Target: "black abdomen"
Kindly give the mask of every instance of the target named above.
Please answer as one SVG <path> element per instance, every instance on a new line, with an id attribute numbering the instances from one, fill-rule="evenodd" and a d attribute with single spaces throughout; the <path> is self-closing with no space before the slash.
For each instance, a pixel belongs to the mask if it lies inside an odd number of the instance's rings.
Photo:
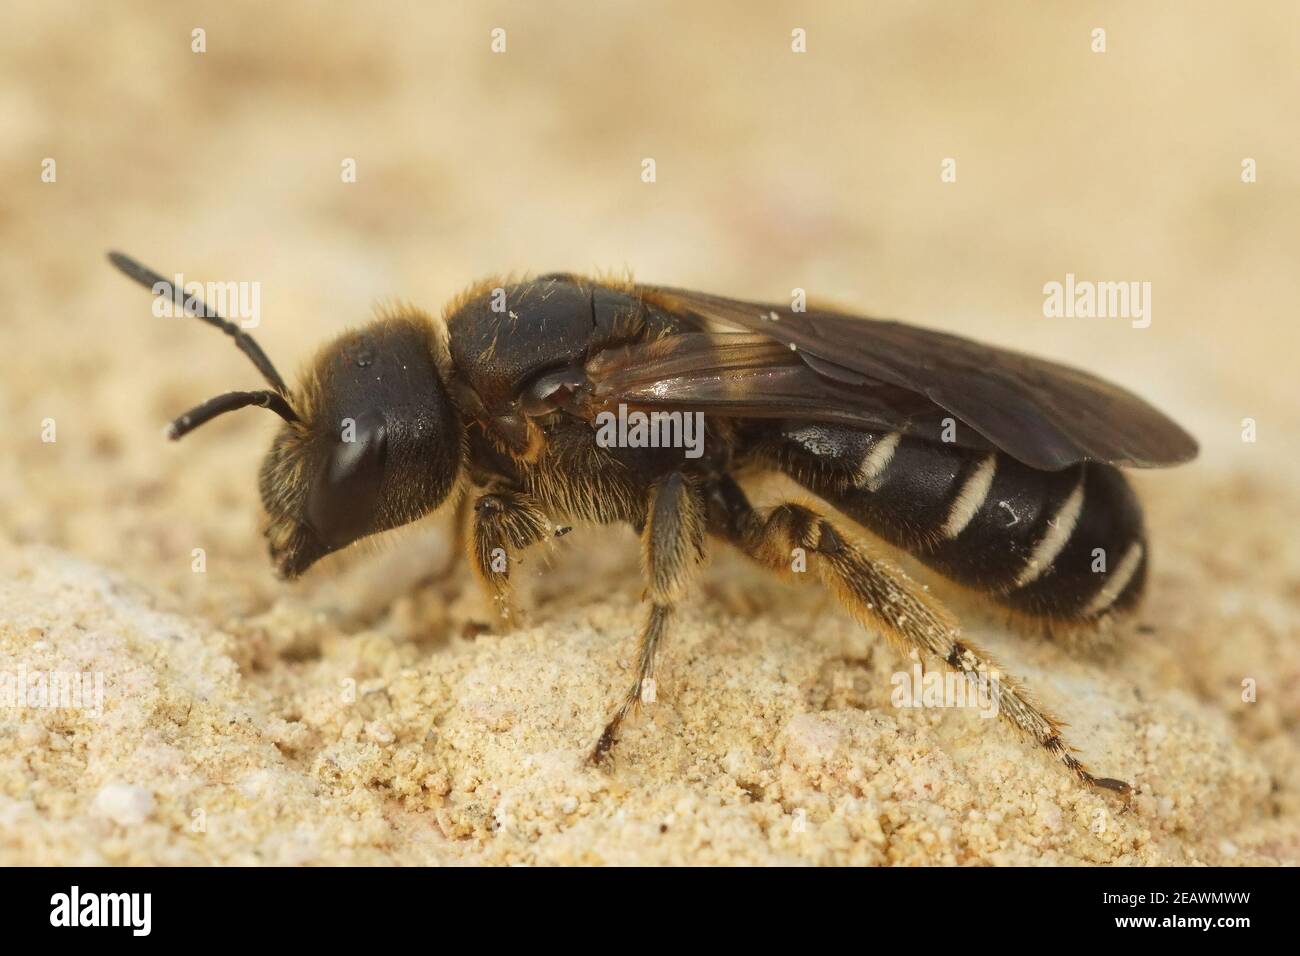
<path id="1" fill-rule="evenodd" d="M 1087 620 L 1136 604 L 1145 583 L 1147 551 L 1140 504 L 1118 469 L 1093 461 L 1052 473 L 1033 469 L 1000 452 L 983 452 L 898 435 L 817 424 L 789 423 L 763 445 L 764 457 L 853 519 L 952 580 L 981 591 L 1010 608 L 1049 618 Z"/>

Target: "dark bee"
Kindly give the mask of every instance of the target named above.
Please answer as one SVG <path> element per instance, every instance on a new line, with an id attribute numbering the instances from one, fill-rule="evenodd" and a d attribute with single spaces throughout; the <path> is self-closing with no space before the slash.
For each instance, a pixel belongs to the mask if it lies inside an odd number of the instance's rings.
<path id="1" fill-rule="evenodd" d="M 627 522 L 642 536 L 648 608 L 640 635 L 639 672 L 590 754 L 597 763 L 610 752 L 622 720 L 637 706 L 678 604 L 692 583 L 710 537 L 726 542 L 773 570 L 790 573 L 805 563 L 860 622 L 996 691 L 1000 712 L 1088 784 L 1129 794 L 1129 784 L 1089 773 L 1060 735 L 1060 726 L 980 649 L 962 638 L 955 618 L 920 587 L 817 512 L 792 502 L 761 512 L 752 507 L 736 478 L 765 471 L 783 472 L 848 516 L 940 573 L 1027 617 L 1057 625 L 1094 627 L 1137 604 L 1146 580 L 1148 549 L 1139 502 L 1116 466 L 1159 467 L 1191 460 L 1198 449 L 1189 434 L 1133 394 L 1081 371 L 942 333 L 818 310 L 800 312 L 680 290 L 556 274 L 521 282 L 482 282 L 451 303 L 441 323 L 412 310 L 400 311 L 342 336 L 319 352 L 298 387 L 290 391 L 251 337 L 129 258 L 113 253 L 114 266 L 234 337 L 272 388 L 217 396 L 179 417 L 170 428 L 174 439 L 225 412 L 251 405 L 269 408 L 284 420 L 259 474 L 271 557 L 282 575 L 295 578 L 327 553 L 429 514 L 465 486 L 475 489 L 468 551 L 479 577 L 506 609 L 512 557 L 555 532 L 553 521 Z M 616 447 L 597 441 L 596 421 L 618 411 L 704 413 L 703 444 L 695 458 L 674 447 Z"/>

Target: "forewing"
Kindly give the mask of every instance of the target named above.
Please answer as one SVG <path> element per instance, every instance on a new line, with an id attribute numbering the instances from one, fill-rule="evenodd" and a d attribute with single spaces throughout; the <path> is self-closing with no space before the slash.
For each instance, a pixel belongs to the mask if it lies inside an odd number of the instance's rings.
<path id="1" fill-rule="evenodd" d="M 1087 459 L 1134 467 L 1159 467 L 1191 460 L 1197 453 L 1196 441 L 1173 421 L 1129 391 L 1087 373 L 1060 364 L 985 345 L 947 333 L 820 310 L 794 313 L 788 306 L 768 306 L 672 288 L 637 287 L 645 301 L 673 313 L 688 316 L 703 325 L 721 325 L 765 336 L 789 349 L 815 376 L 844 388 L 836 392 L 849 404 L 860 391 L 888 386 L 915 394 L 950 413 L 969 428 L 958 427 L 957 443 L 970 443 L 960 433 L 973 430 L 998 448 L 1034 468 L 1054 471 Z"/>
<path id="2" fill-rule="evenodd" d="M 792 419 L 841 423 L 869 429 L 893 431 L 937 441 L 946 439 L 969 448 L 988 449 L 993 445 L 972 429 L 958 429 L 954 435 L 949 414 L 915 391 L 855 376 L 851 383 L 819 372 L 788 347 L 763 334 L 693 332 L 668 336 L 648 342 L 603 350 L 591 358 L 584 367 L 589 387 L 584 414 L 589 418 L 622 405 L 641 410 L 697 411 L 728 417 Z"/>

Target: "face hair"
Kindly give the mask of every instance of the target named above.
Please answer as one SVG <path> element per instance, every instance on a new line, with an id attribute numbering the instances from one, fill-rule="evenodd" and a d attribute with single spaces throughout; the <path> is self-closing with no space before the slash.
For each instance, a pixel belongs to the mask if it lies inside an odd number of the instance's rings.
<path id="1" fill-rule="evenodd" d="M 184 290 L 137 261 L 119 252 L 112 251 L 107 254 L 110 262 L 124 274 L 159 295 L 168 295 L 186 313 L 219 329 L 232 338 L 237 346 L 252 362 L 274 391 L 264 390 L 226 393 L 208 400 L 178 417 L 167 429 L 168 437 L 174 441 L 218 415 L 252 405 L 270 409 L 287 422 L 300 420 L 288 402 L 289 390 L 270 360 L 253 338 L 236 325 L 208 308 L 202 300 L 185 294 Z"/>

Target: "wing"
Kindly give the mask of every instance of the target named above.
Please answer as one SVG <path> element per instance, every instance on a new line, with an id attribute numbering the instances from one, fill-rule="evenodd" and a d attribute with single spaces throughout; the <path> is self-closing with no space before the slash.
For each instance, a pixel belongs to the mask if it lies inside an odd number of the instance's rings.
<path id="1" fill-rule="evenodd" d="M 815 370 L 794 350 L 762 334 L 690 332 L 670 335 L 648 342 L 601 350 L 585 364 L 587 387 L 580 413 L 588 419 L 623 404 L 633 408 L 690 411 L 730 417 L 796 419 L 846 424 L 869 429 L 893 431 L 938 441 L 945 437 L 944 419 L 952 420 L 950 414 L 913 390 L 861 379 L 847 382 Z M 961 446 L 987 450 L 994 447 L 974 429 L 946 429 L 948 439 Z"/>
<path id="2" fill-rule="evenodd" d="M 1129 391 L 1068 366 L 985 345 L 946 333 L 826 311 L 793 312 L 788 306 L 768 306 L 672 288 L 640 286 L 636 290 L 646 303 L 687 318 L 700 329 L 724 327 L 740 331 L 720 334 L 688 333 L 629 348 L 617 356 L 596 356 L 590 369 L 594 398 L 615 405 L 621 392 L 627 404 L 688 409 L 750 417 L 782 417 L 850 423 L 939 439 L 942 418 L 957 419 L 956 443 L 969 447 L 995 447 L 1037 470 L 1058 470 L 1087 459 L 1132 467 L 1161 467 L 1190 460 L 1198 453 L 1196 441 L 1174 422 Z"/>

